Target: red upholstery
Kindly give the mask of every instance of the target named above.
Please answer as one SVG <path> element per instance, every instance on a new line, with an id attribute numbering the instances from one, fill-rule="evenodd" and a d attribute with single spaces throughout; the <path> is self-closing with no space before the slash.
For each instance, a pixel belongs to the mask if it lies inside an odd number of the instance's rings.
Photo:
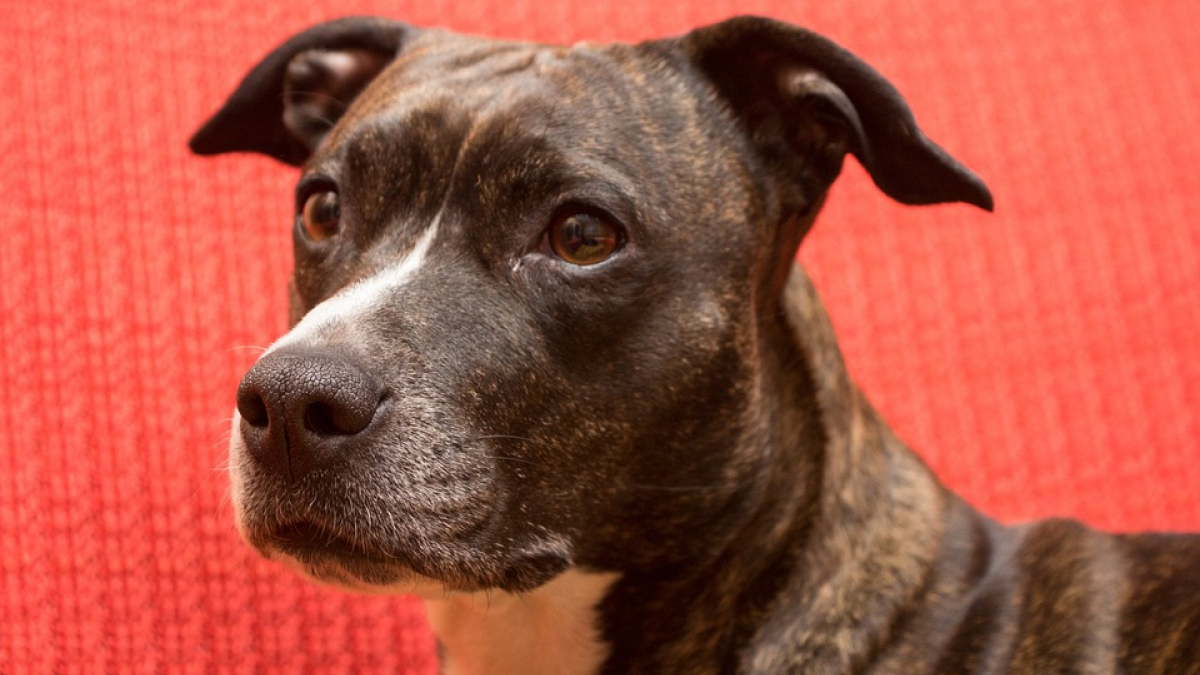
<path id="1" fill-rule="evenodd" d="M 0 0 L 0 175 L 5 233 L 0 252 L 0 665 L 1 673 L 432 673 L 431 643 L 416 605 L 405 599 L 360 598 L 315 588 L 248 552 L 233 532 L 223 469 L 233 389 L 259 348 L 284 331 L 292 171 L 255 156 L 201 160 L 188 156 L 184 141 L 266 49 L 316 20 L 347 13 L 382 13 L 420 23 L 507 36 L 565 41 L 654 37 L 743 12 L 773 15 L 824 31 L 874 64 L 904 91 L 927 132 L 990 182 L 998 206 L 993 216 L 965 207 L 903 208 L 878 194 L 852 162 L 802 253 L 830 307 L 852 370 L 886 416 L 956 490 L 1005 520 L 1069 513 L 1106 528 L 1200 529 L 1200 164 L 1199 3 L 1025 0 L 984 3 L 938 0 L 572 2 L 456 0 L 241 2 L 230 0 Z"/>

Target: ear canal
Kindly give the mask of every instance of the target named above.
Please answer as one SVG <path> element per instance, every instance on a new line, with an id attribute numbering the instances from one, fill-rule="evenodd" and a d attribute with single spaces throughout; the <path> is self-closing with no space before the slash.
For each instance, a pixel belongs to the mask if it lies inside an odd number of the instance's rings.
<path id="1" fill-rule="evenodd" d="M 993 207 L 992 196 L 982 180 L 923 134 L 900 93 L 872 67 L 828 39 L 805 29 L 765 18 L 741 17 L 696 30 L 682 37 L 678 43 L 686 57 L 706 75 L 743 121 L 761 112 L 750 109 L 763 103 L 752 100 L 750 93 L 777 92 L 776 103 L 787 113 L 788 100 L 815 96 L 843 119 L 850 129 L 850 150 L 883 192 L 902 203 L 918 205 L 951 202 L 965 202 L 990 211 Z"/>
<path id="2" fill-rule="evenodd" d="M 247 74 L 221 109 L 196 132 L 188 146 L 198 155 L 212 155 L 233 152 L 257 152 L 294 166 L 301 165 L 362 89 L 391 62 L 415 30 L 406 24 L 372 17 L 351 17 L 320 24 L 292 37 L 269 54 Z"/>
<path id="3" fill-rule="evenodd" d="M 868 146 L 866 134 L 856 110 L 844 92 L 818 72 L 808 67 L 781 67 L 776 78 L 774 94 L 784 117 L 788 118 L 787 145 L 830 181 L 840 172 L 844 156 L 849 152 L 858 153 Z"/>
<path id="4" fill-rule="evenodd" d="M 309 153 L 315 149 L 357 96 L 392 60 L 392 55 L 362 49 L 344 50 L 330 50 L 321 49 L 302 52 L 292 58 L 286 69 L 283 94 L 284 106 L 283 121 L 286 128 L 304 144 Z"/>

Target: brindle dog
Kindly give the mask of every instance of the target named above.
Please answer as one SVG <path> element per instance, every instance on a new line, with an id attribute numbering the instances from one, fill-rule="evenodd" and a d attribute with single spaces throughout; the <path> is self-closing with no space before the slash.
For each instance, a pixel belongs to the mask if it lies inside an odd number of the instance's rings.
<path id="1" fill-rule="evenodd" d="M 848 153 L 854 155 L 884 193 L 907 204 L 963 201 L 990 210 L 992 198 L 981 181 L 923 136 L 898 92 L 869 66 L 819 35 L 762 18 L 738 18 L 672 39 L 637 44 L 556 46 L 494 41 L 360 17 L 319 25 L 287 41 L 257 66 L 191 144 L 199 154 L 252 150 L 303 168 L 296 201 L 293 329 L 264 355 L 241 382 L 232 446 L 234 495 L 240 530 L 255 548 L 321 580 L 367 591 L 416 592 L 426 598 L 448 673 L 742 673 L 1082 673 L 1200 674 L 1200 538 L 1166 535 L 1109 536 L 1064 519 L 1003 528 L 949 493 L 879 417 L 847 376 L 827 315 L 795 257 Z"/>

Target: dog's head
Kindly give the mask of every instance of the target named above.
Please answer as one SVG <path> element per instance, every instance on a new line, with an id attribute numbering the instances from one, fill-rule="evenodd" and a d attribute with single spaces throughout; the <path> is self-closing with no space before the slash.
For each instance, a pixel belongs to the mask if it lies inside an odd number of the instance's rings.
<path id="1" fill-rule="evenodd" d="M 755 406 L 763 399 L 762 324 L 776 320 L 780 292 L 799 243 L 848 153 L 854 154 L 884 192 L 905 203 L 969 202 L 990 209 L 990 197 L 980 181 L 922 135 L 899 94 L 868 65 L 816 34 L 768 20 L 742 17 L 671 39 L 632 45 L 548 46 L 465 37 L 376 19 L 349 19 L 319 25 L 287 41 L 258 65 L 191 143 L 198 154 L 253 150 L 303 168 L 296 194 L 293 328 L 251 368 L 239 388 L 232 446 L 234 494 L 240 529 L 251 544 L 327 581 L 376 590 L 529 589 L 572 564 L 612 569 L 663 564 L 698 550 L 716 550 L 745 515 L 769 445 Z"/>

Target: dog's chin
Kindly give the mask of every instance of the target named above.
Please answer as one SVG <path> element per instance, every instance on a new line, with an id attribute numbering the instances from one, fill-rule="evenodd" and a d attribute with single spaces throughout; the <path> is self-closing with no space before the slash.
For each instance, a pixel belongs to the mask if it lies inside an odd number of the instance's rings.
<path id="1" fill-rule="evenodd" d="M 342 591 L 370 595 L 414 595 L 424 600 L 435 600 L 444 598 L 455 591 L 446 582 L 419 574 L 401 565 L 373 566 L 366 570 L 360 562 L 346 562 L 333 557 L 317 560 L 310 558 L 302 559 L 277 550 L 267 552 L 268 557 L 281 563 L 301 576 L 315 583 Z"/>
<path id="2" fill-rule="evenodd" d="M 373 547 L 360 544 L 317 524 L 306 522 L 296 522 L 274 528 L 260 535 L 247 537 L 248 541 L 266 557 L 279 562 L 303 576 L 318 583 L 347 591 L 369 594 L 413 594 L 425 598 L 441 597 L 453 590 L 446 582 L 418 573 L 408 564 Z"/>
<path id="3" fill-rule="evenodd" d="M 316 523 L 299 521 L 261 530 L 246 527 L 244 523 L 239 523 L 239 530 L 248 543 L 269 559 L 280 562 L 305 577 L 321 584 L 352 592 L 377 595 L 410 594 L 429 600 L 443 599 L 454 593 L 472 593 L 492 589 L 514 592 L 526 592 L 543 585 L 570 566 L 569 556 L 557 546 L 499 560 L 488 560 L 475 555 L 465 554 L 469 562 L 458 560 L 428 560 L 410 555 L 389 552 L 380 547 L 357 541 Z"/>

